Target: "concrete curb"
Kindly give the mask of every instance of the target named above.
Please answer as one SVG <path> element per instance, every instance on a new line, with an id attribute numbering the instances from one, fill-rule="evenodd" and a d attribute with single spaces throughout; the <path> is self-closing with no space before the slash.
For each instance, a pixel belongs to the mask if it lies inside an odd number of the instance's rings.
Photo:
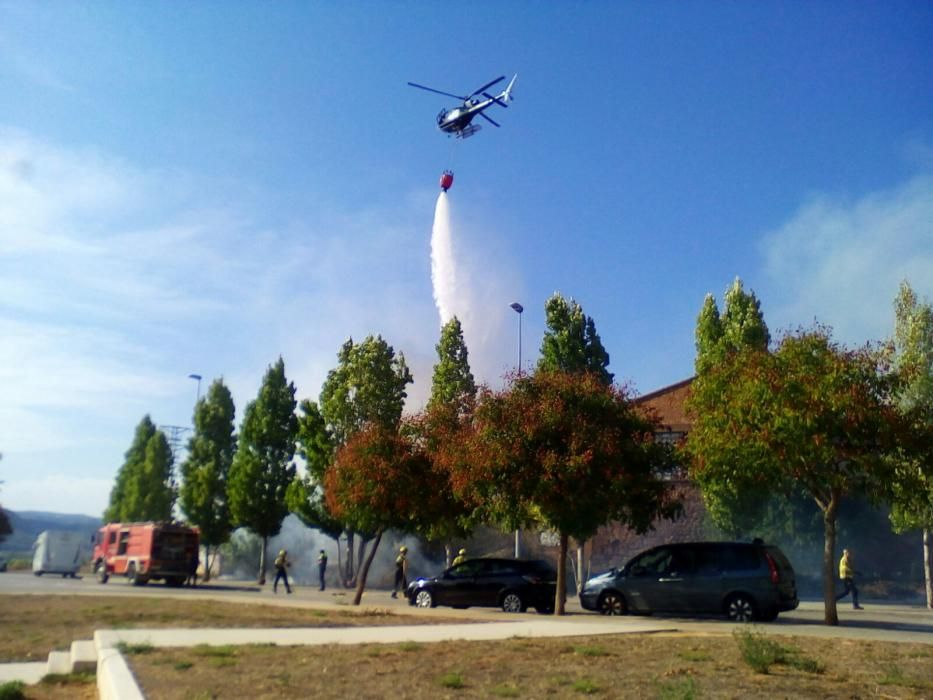
<path id="1" fill-rule="evenodd" d="M 107 648 L 99 650 L 97 666 L 97 685 L 100 700 L 146 700 L 141 691 L 124 658 L 117 649 Z"/>

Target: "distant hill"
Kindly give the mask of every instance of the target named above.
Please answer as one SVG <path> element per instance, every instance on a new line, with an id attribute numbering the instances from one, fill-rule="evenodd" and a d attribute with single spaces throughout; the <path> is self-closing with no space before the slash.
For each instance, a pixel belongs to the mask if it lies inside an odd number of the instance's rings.
<path id="1" fill-rule="evenodd" d="M 31 555 L 33 544 L 40 533 L 46 530 L 59 530 L 80 532 L 85 535 L 89 544 L 91 537 L 102 524 L 100 519 L 83 515 L 65 514 L 47 512 L 31 511 L 16 512 L 7 510 L 13 533 L 0 543 L 0 551 L 8 555 L 13 554 Z"/>

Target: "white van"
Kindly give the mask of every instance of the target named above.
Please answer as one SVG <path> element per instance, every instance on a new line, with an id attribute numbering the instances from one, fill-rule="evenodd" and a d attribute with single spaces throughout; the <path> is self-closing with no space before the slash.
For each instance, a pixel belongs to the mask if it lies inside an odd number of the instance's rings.
<path id="1" fill-rule="evenodd" d="M 60 574 L 64 577 L 70 577 L 74 578 L 83 560 L 85 537 L 82 533 L 67 531 L 54 531 L 50 530 L 40 533 L 34 545 L 33 572 L 37 577 L 47 573 Z"/>

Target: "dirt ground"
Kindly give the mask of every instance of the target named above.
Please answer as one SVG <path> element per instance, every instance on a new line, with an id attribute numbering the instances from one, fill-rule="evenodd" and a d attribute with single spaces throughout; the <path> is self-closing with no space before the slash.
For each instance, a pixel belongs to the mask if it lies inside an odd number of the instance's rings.
<path id="1" fill-rule="evenodd" d="M 312 647 L 201 647 L 171 650 L 147 650 L 127 657 L 148 698 L 152 700 L 200 700 L 249 697 L 254 699 L 287 697 L 381 699 L 496 698 L 574 698 L 585 695 L 608 698 L 665 698 L 933 698 L 933 650 L 932 646 L 802 638 L 777 638 L 789 661 L 771 666 L 768 673 L 756 673 L 742 658 L 738 641 L 731 636 L 635 635 L 561 639 L 514 639 L 509 641 Z"/>

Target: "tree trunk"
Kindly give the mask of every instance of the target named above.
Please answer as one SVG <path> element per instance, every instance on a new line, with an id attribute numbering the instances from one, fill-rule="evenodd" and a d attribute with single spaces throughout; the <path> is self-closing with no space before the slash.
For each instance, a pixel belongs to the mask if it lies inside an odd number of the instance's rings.
<path id="1" fill-rule="evenodd" d="M 586 574 L 584 568 L 584 553 L 586 542 L 585 540 L 583 541 L 579 541 L 576 553 L 577 555 L 577 568 L 576 591 L 578 596 L 582 591 L 584 583 L 586 579 Z"/>
<path id="2" fill-rule="evenodd" d="M 372 540 L 369 538 L 362 535 L 359 537 L 360 541 L 357 548 L 357 560 L 356 567 L 358 576 L 363 564 L 367 544 Z"/>
<path id="3" fill-rule="evenodd" d="M 933 538 L 929 529 L 924 528 L 923 533 L 924 571 L 927 607 L 933 610 L 933 556 L 931 556 L 931 547 L 933 547 Z"/>
<path id="4" fill-rule="evenodd" d="M 836 516 L 838 508 L 838 495 L 833 494 L 828 505 L 824 511 L 824 538 L 823 571 L 824 619 L 824 623 L 828 625 L 838 625 L 836 598 L 835 567 Z"/>
<path id="5" fill-rule="evenodd" d="M 210 581 L 212 564 L 211 550 L 209 545 L 205 545 L 205 551 L 204 572 L 202 578 L 202 583 L 206 583 Z M 219 551 L 219 546 L 214 548 L 214 558 L 215 560 Z"/>
<path id="6" fill-rule="evenodd" d="M 260 561 L 258 581 L 259 585 L 265 585 L 266 581 L 266 553 L 268 538 L 263 536 L 260 554 Z"/>
<path id="7" fill-rule="evenodd" d="M 452 545 L 448 542 L 444 544 L 445 550 L 445 569 L 450 568 L 452 560 Z"/>
<path id="8" fill-rule="evenodd" d="M 369 570 L 382 537 L 383 532 L 380 528 L 377 532 L 368 555 L 362 563 L 359 571 L 355 595 L 353 601 L 353 605 L 360 605 Z M 361 555 L 365 545 L 361 545 L 360 549 Z"/>
<path id="9" fill-rule="evenodd" d="M 337 560 L 338 582 L 342 583 L 345 579 L 340 539 L 340 534 L 335 538 L 337 555 Z"/>
<path id="10" fill-rule="evenodd" d="M 568 550 L 568 537 L 566 533 L 560 532 L 556 593 L 555 610 L 556 615 L 565 615 L 566 588 L 566 562 Z"/>
<path id="11" fill-rule="evenodd" d="M 354 580 L 354 533 L 351 531 L 347 531 L 347 554 L 346 575 L 344 583 L 345 587 L 352 587 Z"/>

